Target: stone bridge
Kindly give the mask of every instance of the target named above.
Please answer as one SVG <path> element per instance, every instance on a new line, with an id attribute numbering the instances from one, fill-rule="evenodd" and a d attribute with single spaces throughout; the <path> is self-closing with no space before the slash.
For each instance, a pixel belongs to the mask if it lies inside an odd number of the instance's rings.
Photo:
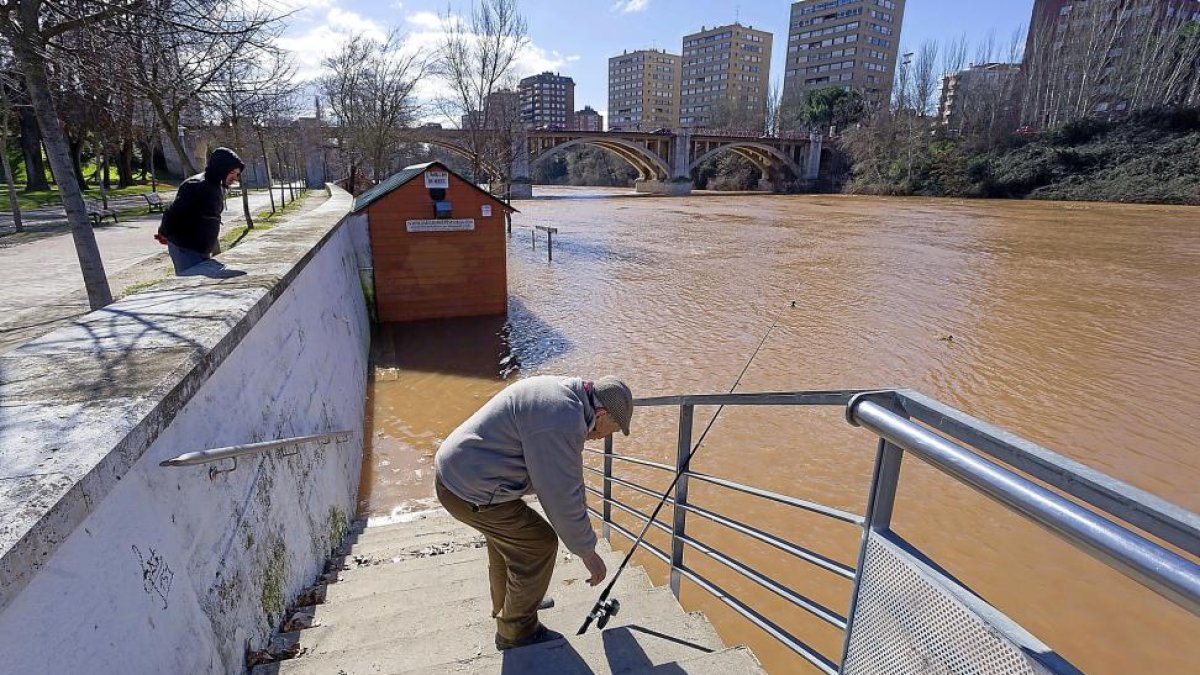
<path id="1" fill-rule="evenodd" d="M 762 173 L 759 189 L 766 191 L 782 190 L 786 184 L 803 185 L 820 178 L 823 146 L 821 135 L 805 133 L 772 137 L 736 132 L 707 129 L 681 129 L 659 132 L 594 132 L 538 130 L 518 133 L 514 136 L 510 171 L 501 171 L 503 160 L 472 151 L 469 133 L 464 131 L 431 128 L 418 130 L 411 140 L 445 149 L 478 163 L 494 182 L 500 182 L 511 175 L 511 193 L 514 198 L 532 197 L 531 168 L 541 161 L 575 146 L 587 145 L 602 148 L 626 161 L 638 171 L 636 191 L 659 194 L 682 195 L 690 193 L 693 187 L 692 173 L 701 163 L 724 152 L 733 152 L 751 161 Z"/>

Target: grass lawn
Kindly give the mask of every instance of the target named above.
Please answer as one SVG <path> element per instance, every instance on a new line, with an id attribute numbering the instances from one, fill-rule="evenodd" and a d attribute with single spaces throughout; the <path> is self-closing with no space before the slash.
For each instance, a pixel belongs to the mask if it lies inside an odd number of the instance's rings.
<path id="1" fill-rule="evenodd" d="M 21 209 L 29 209 L 61 206 L 61 200 L 57 186 L 52 186 L 52 190 L 28 192 L 22 190 L 18 191 L 18 202 Z M 152 187 L 148 184 L 143 185 L 136 185 L 125 188 L 112 188 L 107 191 L 110 199 L 115 197 L 137 195 L 150 192 Z M 98 187 L 92 187 L 84 191 L 84 198 L 101 201 L 101 194 Z M 7 193 L 0 193 L 0 210 L 8 211 Z M 157 188 L 161 191 L 173 190 L 175 186 L 160 181 Z"/>
<path id="2" fill-rule="evenodd" d="M 61 200 L 57 185 L 52 184 L 50 190 L 32 192 L 21 189 L 17 191 L 19 207 L 23 210 L 30 209 L 61 206 Z M 84 199 L 101 200 L 101 194 L 97 182 L 98 167 L 93 163 L 83 165 L 83 174 L 89 186 L 84 192 Z M 9 158 L 14 172 L 17 186 L 23 186 L 27 183 L 20 149 L 10 149 Z M 114 187 L 108 190 L 109 198 L 136 195 L 151 191 L 151 186 L 147 183 L 118 189 Z M 0 181 L 0 211 L 9 212 L 7 192 Z M 115 186 L 119 180 L 118 169 L 110 164 L 109 171 L 110 184 Z M 174 184 L 159 180 L 157 188 L 161 191 L 168 191 L 176 189 Z M 134 173 L 135 181 L 141 175 L 136 169 Z"/>

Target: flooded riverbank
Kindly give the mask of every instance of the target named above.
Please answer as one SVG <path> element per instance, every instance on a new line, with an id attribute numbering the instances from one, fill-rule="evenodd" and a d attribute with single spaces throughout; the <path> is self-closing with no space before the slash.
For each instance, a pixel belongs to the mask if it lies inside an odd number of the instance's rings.
<path id="1" fill-rule="evenodd" d="M 1192 510 L 1200 510 L 1200 465 L 1191 446 L 1200 433 L 1200 335 L 1200 210 L 1170 207 L 805 196 L 698 196 L 686 199 L 589 199 L 603 190 L 558 190 L 557 198 L 521 203 L 510 245 L 511 322 L 465 320 L 394 328 L 376 340 L 376 351 L 396 372 L 377 381 L 370 406 L 373 448 L 367 460 L 361 511 L 372 516 L 421 507 L 431 494 L 431 457 L 441 439 L 510 378 L 551 373 L 624 375 L 638 395 L 726 391 L 772 322 L 779 321 L 738 391 L 881 387 L 911 387 Z M 909 460 L 903 471 L 895 529 L 1088 673 L 1187 672 L 1200 658 L 1196 619 L 941 475 Z M 783 493 L 862 513 L 875 449 L 868 435 L 845 425 L 837 412 L 728 409 L 714 427 L 694 468 Z M 693 487 L 693 500 L 720 499 L 722 508 L 767 523 L 769 529 L 853 565 L 854 528 L 832 527 L 757 503 Z M 684 605 L 710 613 L 729 641 L 747 641 L 774 672 L 791 672 L 797 662 L 704 594 L 691 589 Z M 671 462 L 675 447 L 673 411 L 640 411 L 618 451 Z M 799 568 L 778 576 L 801 592 L 844 612 L 849 585 Z M 692 533 L 767 568 L 771 553 L 697 523 Z M 830 656 L 841 653 L 836 633 L 807 619 L 780 622 Z M 729 581 L 728 589 L 753 594 L 757 607 L 774 616 L 796 613 L 744 582 Z M 558 226 L 553 264 L 547 264 L 543 241 L 532 251 L 530 227 Z M 670 477 L 636 472 L 638 481 L 664 487 Z M 701 573 L 717 576 L 722 570 L 689 553 Z M 712 411 L 697 411 L 700 426 Z"/>

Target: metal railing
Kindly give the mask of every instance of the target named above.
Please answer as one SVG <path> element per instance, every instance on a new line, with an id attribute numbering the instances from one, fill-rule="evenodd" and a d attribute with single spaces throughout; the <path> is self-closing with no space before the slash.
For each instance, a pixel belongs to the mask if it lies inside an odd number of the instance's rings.
<path id="1" fill-rule="evenodd" d="M 679 598 L 682 580 L 687 578 L 824 673 L 847 673 L 860 599 L 868 595 L 864 579 L 869 544 L 889 545 L 901 539 L 890 530 L 903 455 L 910 454 L 1017 512 L 1193 614 L 1200 616 L 1200 565 L 1185 555 L 1200 556 L 1200 516 L 1118 481 L 910 390 L 870 391 L 827 391 L 679 396 L 636 400 L 638 407 L 679 407 L 677 458 L 674 466 L 614 453 L 611 436 L 605 442 L 604 451 L 585 450 L 603 461 L 600 468 L 585 465 L 585 470 L 600 477 L 600 488 L 585 487 L 600 500 L 600 509 L 588 508 L 600 519 L 606 540 L 615 531 L 633 542 L 637 535 L 613 520 L 614 507 L 646 524 L 649 515 L 612 496 L 614 486 L 657 499 L 661 494 L 613 473 L 614 462 L 682 474 L 667 502 L 674 512 L 670 523 L 655 521 L 650 525 L 671 537 L 669 552 L 643 540 L 641 546 L 669 567 L 671 591 Z M 696 406 L 843 406 L 849 424 L 871 431 L 877 439 L 876 459 L 864 516 L 691 470 L 687 464 Z M 798 509 L 860 530 L 859 554 L 854 567 L 732 517 L 688 503 L 689 482 L 698 481 Z M 846 616 L 796 592 L 767 574 L 687 534 L 688 516 L 698 516 L 853 583 Z M 844 633 L 842 651 L 838 661 L 816 650 L 741 599 L 697 572 L 684 556 L 689 549 L 718 563 Z M 1027 636 L 1010 638 L 1018 653 L 1039 662 L 1037 668 L 1004 672 L 1074 671 L 1066 662 L 1029 654 Z M 995 609 L 978 610 L 978 601 L 970 598 L 958 604 L 998 635 L 1006 634 Z M 936 588 L 958 583 L 925 570 L 923 565 L 900 552 L 898 560 L 916 570 Z M 1183 556 L 1109 518 L 1129 524 L 1184 550 Z M 1089 505 L 1091 510 L 1016 473 L 1016 469 Z M 859 666 L 856 672 L 868 672 L 881 666 Z M 861 664 L 871 659 L 855 654 Z M 862 630 L 880 630 L 874 623 Z"/>
<path id="2" fill-rule="evenodd" d="M 345 442 L 351 438 L 352 431 L 340 431 L 321 434 L 301 436 L 225 447 L 181 454 L 173 458 L 160 462 L 161 467 L 182 467 L 213 463 L 228 459 L 233 461 L 232 468 L 219 470 L 215 467 L 209 467 L 210 478 L 236 470 L 238 457 L 257 454 L 274 450 L 290 450 L 290 452 L 282 452 L 281 456 L 292 456 L 300 452 L 301 446 L 313 443 L 327 445 L 332 442 Z"/>

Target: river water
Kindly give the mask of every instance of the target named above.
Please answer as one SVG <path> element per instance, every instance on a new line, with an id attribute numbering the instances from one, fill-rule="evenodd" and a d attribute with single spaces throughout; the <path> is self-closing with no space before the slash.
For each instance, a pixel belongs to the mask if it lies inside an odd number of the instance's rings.
<path id="1" fill-rule="evenodd" d="M 381 516 L 430 506 L 432 454 L 447 433 L 512 378 L 551 373 L 624 376 L 638 396 L 727 391 L 769 327 L 776 324 L 737 391 L 910 387 L 1191 510 L 1200 512 L 1200 332 L 1200 211 L 1189 208 L 1095 204 L 757 195 L 598 199 L 599 190 L 557 189 L 550 198 L 520 203 L 509 248 L 510 320 L 463 320 L 385 327 L 375 341 L 380 370 L 369 401 L 371 449 L 365 462 L 361 514 Z M 1191 673 L 1200 661 L 1200 620 L 910 457 L 903 468 L 894 529 L 977 592 L 1088 673 Z M 862 514 L 874 456 L 871 434 L 845 425 L 838 410 L 726 408 L 692 465 L 693 469 Z M 723 511 L 853 566 L 857 542 L 855 530 L 692 482 L 691 501 Z M 851 584 L 798 562 L 781 567 L 778 553 L 693 517 L 689 531 L 844 615 Z M 840 634 L 692 551 L 686 561 L 834 660 L 840 657 Z M 708 613 L 728 643 L 747 642 L 772 672 L 809 672 L 803 663 L 709 596 L 685 583 L 684 606 Z M 631 438 L 617 440 L 617 451 L 673 463 L 676 412 L 638 409 Z M 619 474 L 660 490 L 671 478 L 651 469 L 618 465 Z M 544 239 L 531 249 L 532 225 L 558 226 L 553 263 L 547 263 Z M 661 584 L 664 568 L 648 555 L 636 558 Z M 617 495 L 648 511 L 649 499 L 619 489 Z M 697 434 L 713 412 L 699 409 Z"/>

